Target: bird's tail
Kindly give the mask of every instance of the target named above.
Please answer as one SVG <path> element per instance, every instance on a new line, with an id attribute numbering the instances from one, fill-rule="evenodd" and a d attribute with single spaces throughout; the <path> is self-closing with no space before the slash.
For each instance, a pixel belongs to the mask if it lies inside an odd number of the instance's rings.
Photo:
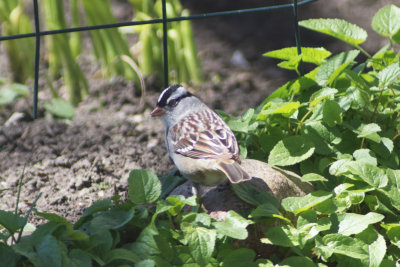
<path id="1" fill-rule="evenodd" d="M 227 176 L 231 183 L 238 183 L 246 181 L 251 179 L 250 175 L 246 172 L 243 169 L 237 162 L 230 163 L 220 162 L 219 165 L 221 171 L 225 173 L 226 177 Z"/>

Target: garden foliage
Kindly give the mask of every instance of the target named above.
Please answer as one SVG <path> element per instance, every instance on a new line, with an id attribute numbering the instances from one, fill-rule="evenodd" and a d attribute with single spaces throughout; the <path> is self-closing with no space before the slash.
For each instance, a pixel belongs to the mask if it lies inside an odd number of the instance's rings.
<path id="1" fill-rule="evenodd" d="M 33 233 L 18 240 L 17 233 L 24 228 L 27 219 L 10 212 L 0 211 L 0 224 L 4 229 L 0 237 L 5 241 L 0 244 L 0 262 L 13 266 L 31 265 L 42 266 L 152 266 L 396 266 L 400 253 L 400 172 L 399 164 L 400 56 L 394 45 L 400 44 L 400 7 L 388 5 L 377 12 L 372 21 L 372 28 L 390 41 L 387 45 L 371 56 L 359 46 L 368 38 L 366 32 L 357 26 L 339 19 L 315 19 L 302 21 L 300 25 L 311 30 L 330 35 L 352 45 L 354 49 L 333 55 L 324 48 L 302 48 L 303 53 L 297 56 L 295 48 L 286 48 L 264 54 L 282 60 L 279 66 L 300 73 L 300 64 L 311 64 L 311 71 L 285 84 L 269 96 L 259 107 L 249 110 L 239 117 L 224 116 L 238 137 L 243 156 L 268 161 L 270 165 L 280 166 L 302 174 L 302 179 L 313 184 L 316 190 L 303 197 L 287 197 L 280 204 L 265 193 L 257 192 L 260 197 L 254 198 L 254 189 L 241 184 L 238 191 L 240 197 L 254 206 L 254 210 L 241 214 L 229 210 L 225 222 L 216 222 L 200 210 L 194 197 L 171 196 L 163 198 L 176 178 L 172 176 L 165 178 L 162 185 L 154 174 L 146 170 L 133 170 L 129 179 L 129 201 L 120 204 L 117 197 L 100 201 L 87 209 L 75 225 L 56 215 L 37 211 L 38 215 L 50 221 L 40 226 Z M 237 248 L 237 241 L 248 238 L 250 227 L 261 226 L 269 227 L 258 240 L 262 243 L 272 245 L 275 253 L 268 259 L 248 248 Z M 193 211 L 187 211 L 186 206 L 191 206 Z"/>

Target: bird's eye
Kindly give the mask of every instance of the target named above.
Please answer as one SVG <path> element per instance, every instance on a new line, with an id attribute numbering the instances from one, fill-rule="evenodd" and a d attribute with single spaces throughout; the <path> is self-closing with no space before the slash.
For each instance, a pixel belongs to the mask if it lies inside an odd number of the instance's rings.
<path id="1" fill-rule="evenodd" d="M 175 107 L 178 103 L 179 102 L 175 99 L 172 99 L 172 100 L 168 102 L 168 106 L 173 107 Z"/>

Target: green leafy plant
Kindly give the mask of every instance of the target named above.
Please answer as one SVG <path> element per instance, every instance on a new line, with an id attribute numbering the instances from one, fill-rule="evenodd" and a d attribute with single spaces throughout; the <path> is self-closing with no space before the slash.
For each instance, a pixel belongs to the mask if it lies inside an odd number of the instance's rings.
<path id="1" fill-rule="evenodd" d="M 313 263 L 336 264 L 350 266 L 394 266 L 400 252 L 395 234 L 398 224 L 400 208 L 399 203 L 399 137 L 400 55 L 393 44 L 399 44 L 400 25 L 399 18 L 400 7 L 388 5 L 377 12 L 372 21 L 372 26 L 380 35 L 389 39 L 389 44 L 372 56 L 361 47 L 367 36 L 366 32 L 358 26 L 340 19 L 313 19 L 299 22 L 302 27 L 332 36 L 352 45 L 356 49 L 333 55 L 324 48 L 302 48 L 302 54 L 298 56 L 294 47 L 268 52 L 263 55 L 283 60 L 277 66 L 298 72 L 300 64 L 312 64 L 317 66 L 308 73 L 287 83 L 270 95 L 256 110 L 250 109 L 251 119 L 247 118 L 248 112 L 237 118 L 228 119 L 228 123 L 234 126 L 239 121 L 246 123 L 237 130 L 239 138 L 249 157 L 266 160 L 272 165 L 282 166 L 303 175 L 302 179 L 313 183 L 317 190 L 307 196 L 287 198 L 282 201 L 283 214 L 290 220 L 268 230 L 262 242 L 279 246 L 283 249 L 275 263 L 284 264 L 292 257 L 314 267 Z M 360 52 L 368 58 L 365 62 L 356 62 Z"/>
<path id="2" fill-rule="evenodd" d="M 190 21 L 183 21 L 179 22 L 172 22 L 168 23 L 168 60 L 171 82 L 178 83 L 186 83 L 191 82 L 198 83 L 202 81 L 202 71 L 195 45 L 194 38 Z M 156 75 L 161 76 L 163 72 L 162 43 L 162 24 L 150 24 L 152 25 L 135 26 L 132 29 L 139 34 L 139 42 L 134 47 L 137 51 L 139 66 L 145 75 Z M 148 20 L 162 17 L 162 1 L 142 0 L 132 0 L 130 1 L 135 8 L 135 19 L 139 21 Z M 189 16 L 189 10 L 183 9 L 179 0 L 166 0 L 167 17 Z"/>
<path id="3" fill-rule="evenodd" d="M 14 81 L 20 83 L 24 83 L 28 79 L 33 77 L 34 57 L 34 40 L 30 38 L 4 41 L 8 58 Z M 0 18 L 2 31 L 2 35 L 5 36 L 28 33 L 32 33 L 33 29 L 31 23 L 24 11 L 25 1 L 21 0 L 10 0 L 6 1 L 1 1 L 0 6 Z M 21 51 L 25 51 L 22 54 Z"/>
<path id="4" fill-rule="evenodd" d="M 49 51 L 49 68 L 53 77 L 57 77 L 60 73 L 61 67 L 62 65 L 64 80 L 69 90 L 69 100 L 72 105 L 76 105 L 82 100 L 82 91 L 89 93 L 88 84 L 86 78 L 76 60 L 67 34 L 56 34 L 48 37 Z M 63 1 L 56 1 L 48 0 L 43 2 L 44 11 L 46 18 L 46 24 L 50 30 L 63 29 L 67 28 L 67 25 L 64 13 Z"/>
<path id="5" fill-rule="evenodd" d="M 92 44 L 94 49 L 96 58 L 101 62 L 102 68 L 106 74 L 113 75 L 120 75 L 130 80 L 139 81 L 139 77 L 136 70 L 132 68 L 122 60 L 121 56 L 126 56 L 131 58 L 127 41 L 116 28 L 112 28 L 108 29 L 102 29 L 90 31 L 90 35 L 92 40 Z M 84 8 L 88 25 L 92 26 L 95 25 L 109 24 L 116 23 L 115 17 L 112 12 L 111 5 L 109 0 L 99 0 L 97 4 L 93 5 L 92 1 L 88 0 L 80 0 Z"/>

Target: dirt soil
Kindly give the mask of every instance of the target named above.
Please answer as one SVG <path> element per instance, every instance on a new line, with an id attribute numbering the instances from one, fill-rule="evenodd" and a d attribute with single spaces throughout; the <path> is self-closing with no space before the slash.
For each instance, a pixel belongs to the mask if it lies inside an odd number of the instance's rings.
<path id="1" fill-rule="evenodd" d="M 90 84 L 90 93 L 76 109 L 76 117 L 71 121 L 54 120 L 44 113 L 43 104 L 50 94 L 43 75 L 40 80 L 39 109 L 39 119 L 32 120 L 32 97 L 15 100 L 14 104 L 0 108 L 0 210 L 14 210 L 17 200 L 18 185 L 22 182 L 18 212 L 25 214 L 39 194 L 42 194 L 36 204 L 37 210 L 56 213 L 74 222 L 81 216 L 85 208 L 97 200 L 119 194 L 126 198 L 127 188 L 127 181 L 130 170 L 138 168 L 150 169 L 159 174 L 165 174 L 174 167 L 167 155 L 164 143 L 164 130 L 160 121 L 149 116 L 163 87 L 160 83 L 151 79 L 147 79 L 147 91 L 141 102 L 140 90 L 131 83 L 119 78 L 108 80 L 101 78 L 97 65 L 89 55 L 80 59 Z M 279 23 L 286 11 L 269 16 L 263 15 L 245 15 L 237 19 L 233 18 L 193 21 L 195 37 L 206 78 L 203 84 L 192 86 L 192 90 L 210 106 L 235 115 L 257 105 L 271 92 L 293 76 L 277 68 L 274 61 L 263 58 L 261 54 L 266 51 L 294 44 L 290 21 L 279 25 L 290 30 L 286 31 L 279 30 L 270 23 Z M 126 1 L 114 1 L 113 5 L 116 16 L 122 18 L 129 17 L 130 7 Z M 248 68 L 232 62 L 232 55 L 236 52 L 242 54 L 249 64 Z M 196 13 L 205 12 L 201 7 L 196 6 L 196 1 L 182 1 Z M 29 221 L 36 224 L 43 222 L 33 214 Z M 20 113 L 24 117 L 16 119 L 15 115 Z M 59 85 L 61 91 L 64 90 L 61 79 Z M 7 60 L 2 52 L 1 61 Z M 42 75 L 44 71 L 45 62 L 42 62 Z M 258 1 L 249 1 L 250 5 Z M 265 25 L 265 21 L 271 24 Z"/>

